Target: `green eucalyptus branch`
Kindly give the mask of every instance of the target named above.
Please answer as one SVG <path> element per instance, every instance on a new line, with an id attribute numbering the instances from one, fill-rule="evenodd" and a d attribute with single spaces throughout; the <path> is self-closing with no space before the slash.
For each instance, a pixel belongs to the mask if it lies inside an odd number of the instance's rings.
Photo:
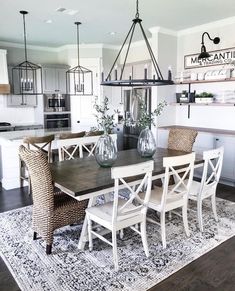
<path id="1" fill-rule="evenodd" d="M 146 105 L 145 105 L 143 100 L 141 98 L 140 101 L 140 116 L 138 120 L 137 121 L 137 125 L 143 128 L 149 127 L 152 125 L 156 126 L 155 122 L 155 118 L 160 115 L 162 114 L 164 108 L 167 104 L 167 102 L 165 101 L 159 102 L 156 109 L 152 112 L 151 113 L 147 112 L 147 110 Z"/>
<path id="2" fill-rule="evenodd" d="M 98 102 L 98 97 L 96 97 L 94 107 L 95 111 L 96 109 L 97 114 L 95 114 L 98 126 L 100 129 L 104 130 L 105 134 L 106 133 L 112 132 L 111 131 L 115 125 L 114 122 L 114 114 L 110 115 L 111 114 L 108 114 L 109 109 L 108 104 L 109 104 L 109 100 L 108 97 L 105 96 L 104 100 L 103 101 L 100 105 L 96 102 Z M 114 113 L 118 113 L 117 109 Z"/>

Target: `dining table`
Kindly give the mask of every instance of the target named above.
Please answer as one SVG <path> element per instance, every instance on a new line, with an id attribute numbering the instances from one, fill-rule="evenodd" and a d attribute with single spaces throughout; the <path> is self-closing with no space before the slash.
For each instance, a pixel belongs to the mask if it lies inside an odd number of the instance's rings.
<path id="1" fill-rule="evenodd" d="M 114 185 L 114 181 L 111 177 L 111 167 L 101 167 L 96 161 L 95 156 L 91 157 L 74 159 L 51 163 L 50 166 L 55 187 L 79 201 L 89 199 L 87 208 L 94 205 L 98 196 L 103 195 L 107 196 L 113 191 Z M 124 166 L 131 165 L 151 160 L 154 160 L 154 168 L 152 174 L 152 180 L 156 180 L 164 177 L 165 173 L 165 170 L 163 166 L 163 158 L 177 156 L 187 154 L 186 152 L 164 148 L 157 148 L 155 154 L 151 157 L 141 157 L 136 149 L 125 150 L 117 152 L 117 159 L 113 165 L 113 167 Z M 87 232 L 87 219 L 85 216 L 80 236 L 78 246 L 79 249 L 83 250 L 88 239 Z M 128 177 L 128 185 L 133 186 L 138 185 L 143 177 L 139 176 Z M 195 168 L 201 167 L 203 164 L 203 159 L 201 154 L 196 154 L 195 163 Z M 184 172 L 184 168 L 180 167 L 177 172 Z M 120 188 L 124 188 L 124 186 L 120 184 Z"/>

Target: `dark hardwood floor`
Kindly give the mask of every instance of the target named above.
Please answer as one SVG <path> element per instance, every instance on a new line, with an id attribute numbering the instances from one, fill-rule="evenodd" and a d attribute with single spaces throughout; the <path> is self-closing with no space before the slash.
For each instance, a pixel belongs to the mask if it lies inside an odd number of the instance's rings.
<path id="1" fill-rule="evenodd" d="M 209 291 L 213 290 L 218 291 L 229 291 L 235 290 L 235 237 L 233 237 L 203 256 L 183 268 L 160 283 L 150 289 L 150 291 L 164 291 L 179 290 L 184 291 L 188 290 L 193 291 Z M 28 195 L 26 187 L 22 189 L 18 189 L 7 191 L 3 189 L 0 189 L 0 212 L 2 212 L 32 204 L 31 196 Z M 0 257 L 0 291 L 16 291 L 20 290 L 7 268 L 2 259 Z M 217 191 L 217 196 L 231 201 L 235 202 L 235 188 L 219 184 Z"/>

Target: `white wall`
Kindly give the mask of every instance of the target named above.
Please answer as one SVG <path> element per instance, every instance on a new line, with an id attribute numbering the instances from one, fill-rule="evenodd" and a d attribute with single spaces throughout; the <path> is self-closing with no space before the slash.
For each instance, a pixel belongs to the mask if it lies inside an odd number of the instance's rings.
<path id="1" fill-rule="evenodd" d="M 208 31 L 212 38 L 216 36 L 220 37 L 221 41 L 217 46 L 206 37 L 204 38 L 207 51 L 235 47 L 235 40 L 232 36 L 235 29 L 235 23 L 231 23 L 225 20 L 216 22 L 193 28 L 180 32 L 178 38 L 177 61 L 177 71 L 179 72 L 184 71 L 184 56 L 190 54 L 199 53 L 201 45 L 201 36 L 204 31 Z M 189 120 L 187 117 L 187 108 L 184 106 L 177 106 L 176 111 L 176 117 L 175 124 L 180 125 L 195 126 L 206 127 L 235 130 L 235 111 L 234 107 L 229 107 L 223 106 L 219 107 L 211 106 L 191 106 L 191 115 Z M 221 96 L 234 92 L 235 97 L 235 82 L 221 82 L 219 83 L 212 83 L 196 84 L 192 85 L 191 90 L 192 91 L 196 90 L 196 93 L 200 93 L 204 91 L 214 93 L 214 95 Z M 212 66 L 189 70 L 192 72 L 205 72 L 209 70 L 218 69 L 222 66 Z M 180 92 L 183 90 L 188 90 L 188 86 L 184 86 L 178 85 L 176 91 Z"/>

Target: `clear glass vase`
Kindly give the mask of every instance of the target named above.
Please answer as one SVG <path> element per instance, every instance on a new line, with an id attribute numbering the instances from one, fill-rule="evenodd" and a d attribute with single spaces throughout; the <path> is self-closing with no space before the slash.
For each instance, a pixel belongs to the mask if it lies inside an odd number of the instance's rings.
<path id="1" fill-rule="evenodd" d="M 95 151 L 95 157 L 98 164 L 102 167 L 111 167 L 117 158 L 117 151 L 116 146 L 113 140 L 108 134 L 104 134 L 99 138 Z"/>
<path id="2" fill-rule="evenodd" d="M 139 154 L 143 157 L 152 157 L 154 154 L 156 150 L 156 144 L 155 139 L 152 132 L 149 128 L 144 128 L 140 133 L 138 140 L 137 149 Z"/>

